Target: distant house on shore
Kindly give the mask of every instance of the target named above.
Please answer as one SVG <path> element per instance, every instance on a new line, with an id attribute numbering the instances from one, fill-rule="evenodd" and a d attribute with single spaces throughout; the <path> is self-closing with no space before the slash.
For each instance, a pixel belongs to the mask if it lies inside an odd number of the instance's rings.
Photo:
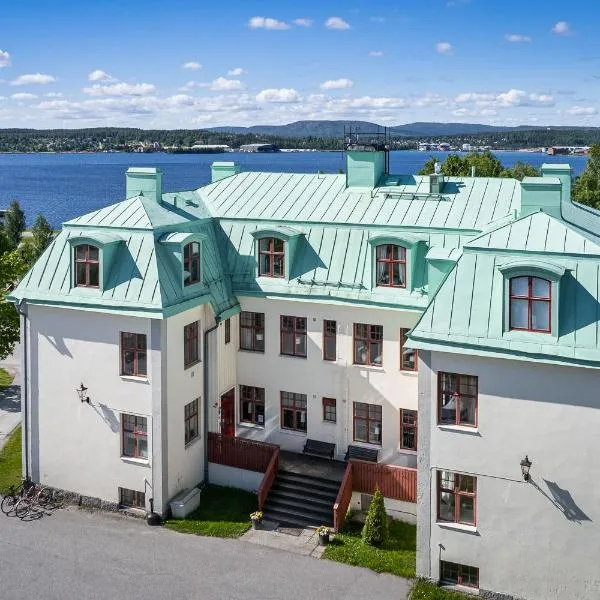
<path id="1" fill-rule="evenodd" d="M 273 144 L 263 143 L 254 143 L 250 144 L 240 145 L 240 152 L 279 152 L 279 148 Z"/>

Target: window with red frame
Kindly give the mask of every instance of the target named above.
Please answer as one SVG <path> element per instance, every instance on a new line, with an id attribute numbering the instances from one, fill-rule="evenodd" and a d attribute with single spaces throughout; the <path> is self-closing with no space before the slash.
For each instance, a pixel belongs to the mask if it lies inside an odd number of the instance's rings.
<path id="1" fill-rule="evenodd" d="M 307 398 L 306 394 L 291 393 L 281 391 L 281 428 L 286 429 L 295 430 L 301 432 L 307 432 Z"/>
<path id="2" fill-rule="evenodd" d="M 406 287 L 406 248 L 397 245 L 388 244 L 376 246 L 376 285 L 382 287 Z"/>
<path id="3" fill-rule="evenodd" d="M 224 339 L 225 344 L 229 344 L 231 341 L 231 322 L 230 318 L 229 318 L 225 320 Z"/>
<path id="4" fill-rule="evenodd" d="M 337 338 L 336 334 L 337 326 L 336 321 L 332 320 L 324 320 L 323 331 L 323 359 L 329 361 L 336 361 L 337 345 Z"/>
<path id="5" fill-rule="evenodd" d="M 122 414 L 122 455 L 126 457 L 142 458 L 147 459 L 148 455 L 147 422 L 146 417 Z"/>
<path id="6" fill-rule="evenodd" d="M 186 445 L 196 439 L 199 435 L 198 418 L 198 413 L 199 399 L 196 399 L 184 406 L 184 439 Z"/>
<path id="7" fill-rule="evenodd" d="M 82 244 L 75 247 L 75 286 L 80 287 L 86 287 L 99 288 L 99 248 L 92 245 Z"/>
<path id="8" fill-rule="evenodd" d="M 239 318 L 240 330 L 239 334 L 240 338 L 240 349 L 257 352 L 265 352 L 265 334 L 264 330 L 265 324 L 265 317 L 264 313 L 257 313 L 242 311 Z"/>
<path id="9" fill-rule="evenodd" d="M 400 350 L 401 356 L 400 369 L 406 371 L 416 371 L 418 368 L 418 355 L 416 350 L 405 347 L 407 336 L 409 329 L 402 328 L 400 331 Z"/>
<path id="10" fill-rule="evenodd" d="M 371 325 L 354 323 L 354 364 L 363 365 L 382 366 L 383 334 L 383 326 L 377 325 Z"/>
<path id="11" fill-rule="evenodd" d="M 549 333 L 551 332 L 551 282 L 541 278 L 530 276 L 524 277 L 515 277 L 510 280 L 510 322 L 509 326 L 511 330 L 520 330 Z"/>
<path id="12" fill-rule="evenodd" d="M 184 286 L 188 286 L 200 282 L 200 242 L 189 242 L 184 248 L 184 259 L 183 263 L 184 273 Z"/>
<path id="13" fill-rule="evenodd" d="M 323 397 L 322 401 L 323 405 L 323 420 L 329 422 L 336 423 L 336 399 Z"/>
<path id="14" fill-rule="evenodd" d="M 438 376 L 438 424 L 445 425 L 459 425 L 473 427 L 477 427 L 478 409 L 478 380 L 477 376 L 440 372 Z"/>
<path id="15" fill-rule="evenodd" d="M 143 492 L 133 490 L 119 487 L 119 492 L 120 506 L 130 508 L 136 508 L 145 509 L 145 493 Z"/>
<path id="16" fill-rule="evenodd" d="M 476 477 L 456 473 L 448 471 L 437 471 L 438 487 L 438 521 L 472 525 L 476 525 L 476 492 L 477 482 Z"/>
<path id="17" fill-rule="evenodd" d="M 364 442 L 367 443 L 381 445 L 382 441 L 382 406 L 364 403 L 353 402 L 353 425 L 354 433 L 353 437 L 354 441 Z"/>
<path id="18" fill-rule="evenodd" d="M 307 321 L 305 317 L 281 316 L 280 323 L 280 333 L 281 337 L 280 344 L 280 353 L 284 355 L 300 357 L 307 357 L 307 343 L 306 339 L 307 333 Z"/>
<path id="19" fill-rule="evenodd" d="M 263 427 L 265 424 L 265 389 L 252 386 L 240 385 L 240 421 L 250 423 Z"/>
<path id="20" fill-rule="evenodd" d="M 195 364 L 200 361 L 200 346 L 199 325 L 199 321 L 197 321 L 184 326 L 184 368 L 187 368 Z"/>
<path id="21" fill-rule="evenodd" d="M 145 377 L 147 374 L 147 357 L 146 334 L 141 334 L 121 332 L 121 375 Z"/>
<path id="22" fill-rule="evenodd" d="M 285 260 L 284 241 L 277 238 L 263 238 L 258 241 L 259 253 L 259 275 L 267 277 L 282 278 L 285 276 Z"/>
<path id="23" fill-rule="evenodd" d="M 401 449 L 417 450 L 417 411 L 401 409 L 400 418 L 401 429 L 400 436 Z"/>
<path id="24" fill-rule="evenodd" d="M 479 588 L 479 569 L 475 567 L 444 561 L 440 561 L 440 578 L 441 582 L 446 584 L 461 585 L 475 588 Z"/>

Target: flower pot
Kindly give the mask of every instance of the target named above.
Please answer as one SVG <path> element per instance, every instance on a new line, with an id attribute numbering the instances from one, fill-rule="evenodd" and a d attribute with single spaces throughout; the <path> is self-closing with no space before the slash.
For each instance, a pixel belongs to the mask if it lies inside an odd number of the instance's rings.
<path id="1" fill-rule="evenodd" d="M 256 530 L 256 529 L 260 529 L 262 524 L 262 520 L 254 519 L 252 519 L 252 528 Z"/>
<path id="2" fill-rule="evenodd" d="M 330 540 L 329 532 L 324 534 L 319 534 L 319 545 L 324 546 L 328 544 Z"/>

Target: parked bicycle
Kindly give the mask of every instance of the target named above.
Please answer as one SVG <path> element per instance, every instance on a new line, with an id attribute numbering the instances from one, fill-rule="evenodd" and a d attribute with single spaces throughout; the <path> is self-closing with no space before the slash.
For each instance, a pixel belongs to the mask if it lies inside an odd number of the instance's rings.
<path id="1" fill-rule="evenodd" d="M 13 511 L 20 500 L 26 498 L 32 498 L 35 494 L 35 485 L 30 479 L 25 479 L 17 486 L 10 486 L 8 494 L 3 499 L 0 508 L 4 514 L 8 514 Z"/>
<path id="2" fill-rule="evenodd" d="M 8 493 L 3 499 L 0 508 L 4 514 L 8 515 L 13 512 L 18 517 L 23 519 L 36 504 L 45 509 L 50 503 L 57 500 L 53 498 L 52 490 L 43 486 L 34 484 L 31 480 L 26 479 L 18 486 L 11 486 Z"/>

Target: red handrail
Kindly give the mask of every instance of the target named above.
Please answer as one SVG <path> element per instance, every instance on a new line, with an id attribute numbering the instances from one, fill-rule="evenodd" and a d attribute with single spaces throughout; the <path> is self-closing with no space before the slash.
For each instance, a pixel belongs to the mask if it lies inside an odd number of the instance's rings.
<path id="1" fill-rule="evenodd" d="M 338 493 L 333 509 L 334 530 L 340 531 L 342 527 L 351 501 L 353 488 L 353 465 L 351 461 L 349 461 L 346 468 Z"/>
<path id="2" fill-rule="evenodd" d="M 271 487 L 278 471 L 279 453 L 279 449 L 277 446 L 274 452 L 268 466 L 265 472 L 257 493 L 258 497 L 258 506 L 261 512 L 265 503 Z"/>

